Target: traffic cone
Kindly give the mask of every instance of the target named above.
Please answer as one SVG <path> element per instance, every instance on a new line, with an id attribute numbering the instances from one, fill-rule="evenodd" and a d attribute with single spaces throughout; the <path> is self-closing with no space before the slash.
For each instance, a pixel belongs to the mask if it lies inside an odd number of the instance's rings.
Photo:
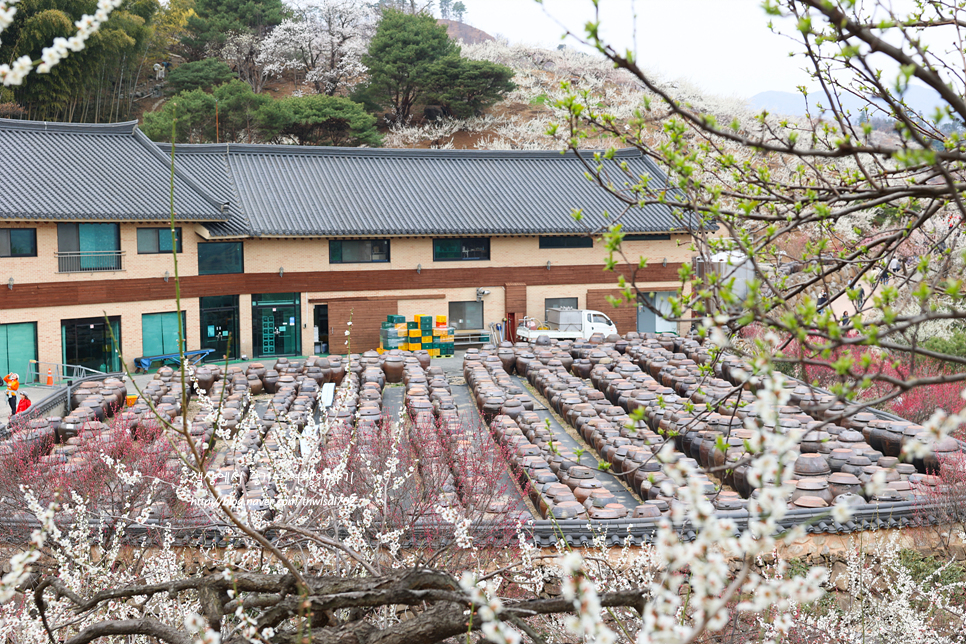
<path id="1" fill-rule="evenodd" d="M 47 379 L 47 383 L 46 381 L 47 386 L 53 386 L 53 379 L 52 368 L 48 368 Z"/>

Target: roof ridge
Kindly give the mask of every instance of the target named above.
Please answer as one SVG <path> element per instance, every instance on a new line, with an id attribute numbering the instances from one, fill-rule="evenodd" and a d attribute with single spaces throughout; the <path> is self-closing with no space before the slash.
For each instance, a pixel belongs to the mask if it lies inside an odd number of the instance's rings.
<path id="1" fill-rule="evenodd" d="M 199 196 L 219 210 L 227 221 L 229 214 L 227 212 L 229 203 L 220 201 L 209 193 L 197 180 L 178 168 L 176 163 L 174 166 L 174 174 L 196 192 Z M 167 165 L 170 160 L 155 143 L 142 132 L 139 128 L 135 127 L 133 131 L 134 138 L 154 156 Z"/>
<path id="2" fill-rule="evenodd" d="M 231 155 L 258 154 L 362 157 L 434 158 L 449 159 L 564 159 L 577 156 L 572 150 L 489 150 L 451 149 L 447 150 L 433 149 L 347 147 L 321 146 L 302 146 L 278 144 L 230 144 L 182 144 L 177 147 L 180 153 L 191 154 L 208 154 L 222 152 Z M 616 149 L 615 158 L 639 158 L 645 155 L 635 147 Z M 603 149 L 580 150 L 581 154 L 592 155 L 597 152 L 606 153 Z M 168 149 L 171 143 L 155 143 L 160 149 Z"/>
<path id="3" fill-rule="evenodd" d="M 11 130 L 53 132 L 61 132 L 77 134 L 98 134 L 123 135 L 138 131 L 137 120 L 113 123 L 76 123 L 41 121 L 0 118 L 0 129 Z"/>
<path id="4" fill-rule="evenodd" d="M 255 231 L 251 219 L 246 210 L 235 180 L 235 174 L 234 169 L 231 164 L 231 159 L 229 151 L 229 144 L 226 142 L 224 158 L 225 168 L 228 178 L 229 184 L 236 200 L 238 207 L 239 213 L 244 221 L 248 234 L 254 236 Z"/>

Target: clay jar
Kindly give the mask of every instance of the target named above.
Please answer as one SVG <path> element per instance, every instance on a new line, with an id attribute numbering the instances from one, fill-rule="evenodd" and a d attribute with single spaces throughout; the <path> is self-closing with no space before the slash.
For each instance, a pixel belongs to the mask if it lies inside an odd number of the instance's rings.
<path id="1" fill-rule="evenodd" d="M 841 471 L 842 466 L 848 463 L 849 459 L 855 454 L 851 449 L 833 449 L 828 457 L 828 462 L 830 467 L 833 472 L 837 472 Z"/>
<path id="2" fill-rule="evenodd" d="M 857 477 L 861 478 L 864 475 L 863 468 L 872 464 L 870 459 L 864 455 L 854 454 L 852 456 L 846 464 L 841 467 L 841 472 L 852 474 Z"/>
<path id="3" fill-rule="evenodd" d="M 206 367 L 198 367 L 195 371 L 195 376 L 199 388 L 207 394 L 210 394 L 215 382 L 215 375 L 212 370 Z"/>
<path id="4" fill-rule="evenodd" d="M 273 369 L 266 371 L 262 379 L 265 393 L 274 394 L 277 390 L 279 378 L 279 373 Z"/>
<path id="5" fill-rule="evenodd" d="M 828 478 L 828 486 L 833 498 L 841 495 L 848 494 L 861 495 L 863 492 L 863 487 L 858 477 L 853 474 L 842 472 L 838 472 L 831 474 Z"/>
<path id="6" fill-rule="evenodd" d="M 794 472 L 797 478 L 810 477 L 824 477 L 831 473 L 831 469 L 824 456 L 817 454 L 802 454 L 796 459 L 794 467 Z"/>
<path id="7" fill-rule="evenodd" d="M 939 473 L 942 460 L 951 456 L 960 451 L 959 443 L 954 437 L 947 437 L 933 443 L 931 447 L 931 451 L 922 459 L 921 468 L 919 459 L 915 459 L 914 463 L 919 471 L 930 474 Z"/>
<path id="8" fill-rule="evenodd" d="M 405 363 L 402 356 L 397 356 L 391 355 L 386 357 L 382 366 L 385 373 L 386 382 L 391 383 L 398 383 L 402 382 Z"/>
<path id="9" fill-rule="evenodd" d="M 834 495 L 830 489 L 828 480 L 823 477 L 810 477 L 800 479 L 796 485 L 796 489 L 791 496 L 789 500 L 794 501 L 804 496 L 811 496 L 820 498 L 827 504 L 831 504 Z"/>
<path id="10" fill-rule="evenodd" d="M 601 482 L 595 478 L 586 479 L 580 480 L 578 485 L 573 490 L 575 496 L 578 502 L 582 504 L 588 499 L 593 491 L 603 488 Z"/>

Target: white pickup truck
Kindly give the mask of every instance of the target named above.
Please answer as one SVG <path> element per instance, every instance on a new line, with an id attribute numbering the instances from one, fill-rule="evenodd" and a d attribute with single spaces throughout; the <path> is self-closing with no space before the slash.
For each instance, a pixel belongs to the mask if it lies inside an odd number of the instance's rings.
<path id="1" fill-rule="evenodd" d="M 605 336 L 618 333 L 616 326 L 606 315 L 598 311 L 563 308 L 552 308 L 547 311 L 547 325 L 550 329 L 535 329 L 523 324 L 516 330 L 516 334 L 519 339 L 526 341 L 534 340 L 541 335 L 560 340 L 588 339 L 595 333 L 601 333 Z"/>

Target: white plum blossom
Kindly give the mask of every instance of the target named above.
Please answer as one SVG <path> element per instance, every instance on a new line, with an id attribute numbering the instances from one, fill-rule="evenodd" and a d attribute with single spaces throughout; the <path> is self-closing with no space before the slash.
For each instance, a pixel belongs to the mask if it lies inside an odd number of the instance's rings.
<path id="1" fill-rule="evenodd" d="M 11 65 L 5 63 L 0 66 L 0 81 L 6 86 L 20 85 L 32 69 L 39 73 L 47 73 L 71 52 L 78 52 L 83 49 L 88 39 L 100 28 L 101 24 L 107 21 L 112 11 L 120 6 L 124 0 L 98 0 L 97 9 L 93 16 L 86 14 L 79 20 L 75 22 L 77 33 L 69 38 L 55 37 L 51 45 L 43 48 L 39 64 L 35 65 L 29 56 L 21 56 Z M 0 33 L 11 24 L 17 8 L 12 6 L 14 2 L 0 2 Z"/>
<path id="2" fill-rule="evenodd" d="M 279 76 L 287 70 L 302 74 L 305 83 L 313 86 L 316 92 L 333 95 L 346 91 L 363 79 L 366 70 L 361 61 L 374 27 L 374 16 L 367 4 L 348 0 L 312 0 L 295 8 L 296 16 L 286 20 L 274 28 L 262 42 L 258 60 L 268 74 Z"/>

